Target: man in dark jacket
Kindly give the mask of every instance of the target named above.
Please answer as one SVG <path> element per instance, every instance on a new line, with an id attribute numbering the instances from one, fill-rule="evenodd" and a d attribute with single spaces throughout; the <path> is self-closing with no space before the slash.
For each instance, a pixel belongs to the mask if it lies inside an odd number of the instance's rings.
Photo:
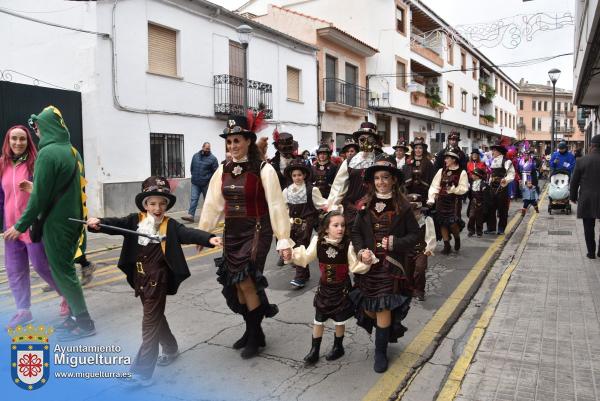
<path id="1" fill-rule="evenodd" d="M 210 143 L 206 142 L 203 145 L 202 150 L 193 156 L 191 164 L 191 199 L 189 211 L 187 216 L 183 216 L 182 219 L 189 222 L 194 222 L 194 218 L 200 195 L 201 192 L 206 200 L 208 185 L 212 176 L 217 169 L 219 164 L 217 159 L 211 152 L 211 147 Z"/>
<path id="2" fill-rule="evenodd" d="M 591 138 L 591 146 L 590 153 L 577 161 L 572 177 L 570 185 L 570 201 L 577 204 L 577 218 L 581 218 L 583 221 L 584 232 L 587 249 L 587 257 L 594 260 L 596 256 L 595 227 L 595 221 L 600 218 L 600 188 L 598 184 L 600 181 L 600 134 Z M 600 257 L 600 238 L 598 256 Z"/>

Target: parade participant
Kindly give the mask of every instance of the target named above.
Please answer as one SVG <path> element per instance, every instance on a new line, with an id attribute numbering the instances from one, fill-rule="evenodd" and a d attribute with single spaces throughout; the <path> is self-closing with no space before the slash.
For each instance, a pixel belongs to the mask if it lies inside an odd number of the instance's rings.
<path id="1" fill-rule="evenodd" d="M 435 227 L 433 219 L 423 212 L 429 209 L 423 207 L 423 197 L 419 194 L 414 193 L 406 195 L 410 202 L 416 220 L 419 226 L 419 237 L 417 243 L 413 249 L 409 254 L 407 259 L 410 266 L 408 269 L 413 271 L 413 287 L 412 296 L 421 301 L 425 301 L 426 276 L 426 272 L 428 264 L 428 257 L 432 256 L 437 244 Z"/>
<path id="2" fill-rule="evenodd" d="M 536 213 L 539 213 L 538 202 L 539 196 L 536 188 L 533 183 L 529 178 L 523 188 L 523 207 L 521 213 L 524 217 L 529 207 L 529 206 L 533 206 Z"/>
<path id="3" fill-rule="evenodd" d="M 550 160 L 550 166 L 551 172 L 555 170 L 560 169 L 567 170 L 570 176 L 574 170 L 576 161 L 574 155 L 569 152 L 567 146 L 566 142 L 562 141 L 558 145 L 558 150 L 553 153 Z"/>
<path id="4" fill-rule="evenodd" d="M 503 235 L 507 224 L 509 204 L 508 189 L 508 184 L 514 180 L 515 174 L 515 170 L 512 162 L 505 157 L 507 150 L 502 139 L 496 144 L 491 146 L 493 158 L 491 166 L 491 175 L 489 179 L 491 198 L 491 204 L 488 213 L 488 217 L 486 234 L 496 234 L 496 226 L 498 235 Z"/>
<path id="5" fill-rule="evenodd" d="M 369 332 L 376 326 L 374 371 L 380 373 L 386 371 L 388 366 L 387 353 L 388 342 L 395 342 L 407 329 L 401 324 L 410 307 L 413 272 L 407 269 L 406 257 L 416 244 L 419 237 L 419 226 L 412 212 L 410 203 L 402 193 L 402 173 L 395 164 L 395 158 L 383 154 L 366 170 L 364 179 L 368 186 L 367 194 L 363 206 L 357 215 L 352 231 L 352 242 L 357 252 L 358 260 L 372 267 L 366 272 L 354 275 L 356 286 L 350 296 L 356 307 L 357 324 Z"/>
<path id="6" fill-rule="evenodd" d="M 448 143 L 446 147 L 438 152 L 435 157 L 434 166 L 435 170 L 437 171 L 445 167 L 445 156 L 446 152 L 451 152 L 457 154 L 459 157 L 459 165 L 462 169 L 466 169 L 467 159 L 466 155 L 464 153 L 460 148 L 458 144 L 460 140 L 460 132 L 451 132 L 448 136 Z"/>
<path id="7" fill-rule="evenodd" d="M 255 145 L 257 120 L 262 118 L 262 112 L 256 118 L 250 110 L 246 117 L 242 116 L 231 117 L 227 122 L 227 126 L 220 136 L 226 140 L 227 150 L 232 153 L 233 161 L 219 167 L 211 179 L 207 199 L 203 208 L 199 226 L 201 230 L 212 232 L 224 213 L 225 220 L 223 257 L 216 259 L 218 281 L 223 287 L 223 294 L 231 310 L 243 316 L 246 323 L 246 333 L 233 345 L 234 349 L 244 348 L 242 358 L 249 358 L 257 355 L 260 346 L 265 346 L 265 338 L 261 325 L 263 317 L 273 317 L 277 312 L 277 307 L 268 303 L 265 291 L 268 285 L 267 279 L 263 274 L 264 266 L 274 233 L 278 240 L 276 248 L 284 256 L 289 255 L 294 244 L 290 239 L 290 223 L 286 205 L 282 192 L 278 186 L 279 180 L 273 166 L 260 160 L 259 152 Z"/>
<path id="8" fill-rule="evenodd" d="M 310 167 L 311 165 L 312 167 L 312 162 L 310 158 L 310 153 L 308 150 L 304 150 L 302 153 L 302 158 L 305 164 Z"/>
<path id="9" fill-rule="evenodd" d="M 526 185 L 527 181 L 531 181 L 536 188 L 538 185 L 538 178 L 537 163 L 535 159 L 535 154 L 533 150 L 530 150 L 520 158 L 518 165 L 518 170 L 520 174 L 523 185 L 524 186 Z M 521 190 L 523 191 L 523 187 Z"/>
<path id="10" fill-rule="evenodd" d="M 61 324 L 54 328 L 62 332 L 58 338 L 62 341 L 75 340 L 96 334 L 95 325 L 88 312 L 83 293 L 74 265 L 74 259 L 82 254 L 81 246 L 84 239 L 84 228 L 68 221 L 69 217 L 78 219 L 87 218 L 87 209 L 85 205 L 85 195 L 83 191 L 86 182 L 83 173 L 84 169 L 80 155 L 70 143 L 70 135 L 60 111 L 55 106 L 48 106 L 38 115 L 32 115 L 30 121 L 36 133 L 40 137 L 38 158 L 35 163 L 35 172 L 32 191 L 26 208 L 18 221 L 3 234 L 6 240 L 14 240 L 27 231 L 41 214 L 44 218 L 42 236 L 45 250 L 56 287 L 66 299 L 74 319 L 70 316 Z"/>
<path id="11" fill-rule="evenodd" d="M 471 152 L 470 159 L 467 164 L 467 172 L 469 180 L 470 181 L 474 180 L 473 173 L 475 169 L 480 169 L 487 173 L 487 166 L 481 159 L 481 155 L 478 149 L 474 148 Z M 482 177 L 485 179 L 486 177 Z"/>
<path id="12" fill-rule="evenodd" d="M 331 187 L 337 171 L 337 167 L 330 159 L 332 152 L 328 145 L 326 143 L 322 143 L 317 150 L 317 159 L 312 168 L 312 175 L 313 185 L 320 190 L 323 197 L 327 198 L 329 195 Z"/>
<path id="13" fill-rule="evenodd" d="M 143 181 L 141 192 L 135 196 L 135 203 L 140 211 L 121 218 L 100 218 L 90 217 L 87 221 L 88 231 L 117 235 L 123 234 L 101 226 L 106 225 L 127 229 L 148 235 L 165 236 L 166 239 L 154 241 L 146 237 L 130 235 L 124 235 L 118 266 L 126 275 L 128 282 L 135 292 L 135 296 L 140 298 L 143 307 L 142 330 L 142 343 L 130 370 L 132 374 L 130 385 L 149 386 L 156 365 L 167 366 L 178 357 L 178 344 L 169 327 L 165 314 L 166 299 L 167 295 L 175 295 L 181 283 L 191 275 L 182 248 L 182 244 L 197 244 L 210 247 L 222 246 L 222 240 L 207 232 L 189 228 L 164 214 L 175 205 L 176 198 L 171 192 L 167 179 L 159 176 L 152 176 Z M 159 343 L 162 347 L 162 354 L 159 358 Z"/>
<path id="14" fill-rule="evenodd" d="M 582 220 L 587 251 L 586 257 L 590 259 L 595 259 L 596 255 L 596 249 L 598 249 L 597 257 L 600 257 L 600 237 L 596 245 L 595 223 L 597 219 L 600 219 L 600 188 L 598 184 L 600 181 L 600 135 L 596 135 L 591 138 L 591 146 L 588 154 L 580 159 L 577 163 L 570 185 L 570 201 L 577 204 L 577 218 Z"/>
<path id="15" fill-rule="evenodd" d="M 10 127 L 5 135 L 0 162 L 0 219 L 2 219 L 2 228 L 13 226 L 20 218 L 27 205 L 30 196 L 28 191 L 20 190 L 20 184 L 32 179 L 37 153 L 34 142 L 28 129 L 21 125 Z M 4 253 L 5 265 L 8 282 L 16 304 L 17 310 L 8 323 L 8 327 L 14 327 L 32 322 L 33 318 L 30 308 L 31 304 L 30 262 L 37 274 L 54 290 L 59 292 L 52 277 L 42 242 L 31 242 L 28 229 L 16 239 L 4 241 Z M 68 315 L 68 307 L 64 297 L 61 304 L 61 316 Z"/>
<path id="16" fill-rule="evenodd" d="M 286 178 L 293 183 L 283 190 L 283 197 L 287 204 L 291 227 L 291 239 L 298 245 L 308 247 L 311 239 L 313 228 L 316 226 L 318 218 L 318 209 L 326 207 L 327 200 L 323 198 L 319 189 L 311 184 L 311 169 L 305 165 L 301 158 L 291 162 L 286 168 L 284 172 Z M 303 288 L 310 277 L 310 268 L 295 264 L 295 276 L 290 284 L 297 288 Z"/>
<path id="17" fill-rule="evenodd" d="M 359 147 L 357 143 L 355 142 L 353 138 L 348 138 L 347 140 L 346 138 L 344 145 L 341 150 L 340 154 L 344 154 L 344 160 L 350 160 L 355 155 L 359 152 Z"/>
<path id="18" fill-rule="evenodd" d="M 348 235 L 345 224 L 343 215 L 340 211 L 336 210 L 326 214 L 322 221 L 317 235 L 312 238 L 308 247 L 302 246 L 294 248 L 291 261 L 297 265 L 308 267 L 309 263 L 317 259 L 319 263 L 321 274 L 318 288 L 313 301 L 315 312 L 311 349 L 304 359 L 307 364 L 315 364 L 318 360 L 325 322 L 330 319 L 334 321 L 335 331 L 333 347 L 326 357 L 328 361 L 335 360 L 344 355 L 343 341 L 346 321 L 354 315 L 354 307 L 348 296 L 352 286 L 348 271 L 363 271 L 369 267 L 357 261 L 355 252 Z"/>
<path id="19" fill-rule="evenodd" d="M 269 162 L 277 174 L 280 186 L 282 192 L 291 182 L 288 182 L 284 174 L 285 169 L 290 162 L 295 159 L 294 154 L 294 140 L 292 134 L 285 132 L 279 133 L 276 128 L 273 134 L 273 144 L 277 150 L 275 155 Z M 263 127 L 257 127 L 261 129 Z"/>
<path id="20" fill-rule="evenodd" d="M 512 200 L 520 197 L 520 176 L 517 169 L 518 163 L 518 159 L 517 152 L 514 146 L 510 146 L 510 147 L 505 155 L 506 159 L 510 160 L 514 168 L 514 177 L 513 181 L 508 184 L 508 196 L 510 200 Z"/>
<path id="21" fill-rule="evenodd" d="M 376 156 L 382 153 L 381 146 L 381 138 L 377 132 L 377 127 L 374 123 L 368 122 L 363 122 L 358 130 L 353 133 L 354 140 L 359 143 L 360 152 L 351 158 L 344 161 L 339 168 L 330 192 L 328 199 L 328 210 L 333 210 L 333 206 L 342 204 L 346 223 L 348 227 L 352 227 L 357 211 L 358 204 L 365 194 L 366 187 L 363 182 L 363 175 L 366 169 L 373 165 Z"/>
<path id="22" fill-rule="evenodd" d="M 468 208 L 468 236 L 471 237 L 476 234 L 478 238 L 481 237 L 483 232 L 483 224 L 485 220 L 485 207 L 489 202 L 489 196 L 490 194 L 489 187 L 486 181 L 487 177 L 487 174 L 485 170 L 480 168 L 475 168 L 472 173 L 472 177 L 470 185 L 469 194 L 470 202 Z"/>
<path id="23" fill-rule="evenodd" d="M 398 167 L 401 171 L 406 163 L 406 155 L 409 151 L 410 150 L 405 141 L 404 138 L 398 138 L 397 143 L 393 148 L 395 152 L 396 163 Z"/>
<path id="24" fill-rule="evenodd" d="M 440 252 L 446 256 L 451 252 L 450 239 L 450 234 L 452 234 L 454 241 L 454 249 L 458 252 L 461 246 L 460 237 L 461 225 L 464 224 L 461 219 L 462 197 L 469 189 L 467 172 L 459 165 L 460 155 L 451 151 L 446 151 L 444 161 L 445 167 L 437 172 L 430 187 L 428 197 L 428 206 L 435 204 L 437 224 L 439 225 L 444 243 L 444 249 Z"/>
<path id="25" fill-rule="evenodd" d="M 404 184 L 408 193 L 415 193 L 421 195 L 422 199 L 427 199 L 430 184 L 435 174 L 434 168 L 432 163 L 429 159 L 427 149 L 428 147 L 423 137 L 416 137 L 411 145 L 412 151 L 411 156 L 406 163 L 403 169 L 403 175 L 405 179 L 405 183 Z"/>

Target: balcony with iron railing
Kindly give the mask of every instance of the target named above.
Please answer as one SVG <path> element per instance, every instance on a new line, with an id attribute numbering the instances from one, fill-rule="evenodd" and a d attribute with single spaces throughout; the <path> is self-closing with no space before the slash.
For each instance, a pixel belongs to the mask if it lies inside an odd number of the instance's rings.
<path id="1" fill-rule="evenodd" d="M 368 93 L 366 88 L 335 78 L 323 78 L 325 101 L 325 107 L 327 111 L 336 112 L 343 112 L 349 115 L 360 116 L 364 116 L 368 107 L 367 98 Z"/>
<path id="2" fill-rule="evenodd" d="M 571 136 L 573 135 L 575 131 L 574 127 L 562 126 L 557 126 L 555 129 L 557 134 L 562 134 L 565 136 Z"/>
<path id="3" fill-rule="evenodd" d="M 241 115 L 245 115 L 244 104 L 255 111 L 262 110 L 265 112 L 265 118 L 269 119 L 273 118 L 272 99 L 272 85 L 267 83 L 241 78 L 236 76 L 226 74 L 214 75 L 214 110 L 215 114 L 220 116 Z"/>
<path id="4" fill-rule="evenodd" d="M 442 44 L 440 34 L 424 33 L 415 26 L 411 25 L 410 44 L 411 51 L 425 58 L 440 67 L 443 67 L 444 63 L 442 56 Z"/>

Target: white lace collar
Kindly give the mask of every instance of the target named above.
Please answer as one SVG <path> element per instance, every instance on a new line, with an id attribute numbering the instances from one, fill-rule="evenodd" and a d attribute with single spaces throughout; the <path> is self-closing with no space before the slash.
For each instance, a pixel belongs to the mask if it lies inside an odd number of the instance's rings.
<path id="1" fill-rule="evenodd" d="M 233 162 L 237 163 L 241 163 L 246 162 L 248 161 L 248 157 L 247 155 L 241 158 L 242 159 L 237 160 L 234 158 L 232 158 Z"/>
<path id="2" fill-rule="evenodd" d="M 379 199 L 391 199 L 393 195 L 392 192 L 386 193 L 388 194 L 384 194 L 377 192 L 376 193 L 376 197 Z"/>

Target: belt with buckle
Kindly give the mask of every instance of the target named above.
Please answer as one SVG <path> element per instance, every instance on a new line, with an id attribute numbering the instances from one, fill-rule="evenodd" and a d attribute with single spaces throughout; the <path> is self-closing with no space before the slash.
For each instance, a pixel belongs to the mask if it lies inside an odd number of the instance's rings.
<path id="1" fill-rule="evenodd" d="M 290 218 L 290 222 L 293 224 L 299 225 L 303 224 L 304 220 L 300 218 Z"/>
<path id="2" fill-rule="evenodd" d="M 145 275 L 145 273 L 143 269 L 143 264 L 140 262 L 136 262 L 137 273 L 144 275 Z"/>

